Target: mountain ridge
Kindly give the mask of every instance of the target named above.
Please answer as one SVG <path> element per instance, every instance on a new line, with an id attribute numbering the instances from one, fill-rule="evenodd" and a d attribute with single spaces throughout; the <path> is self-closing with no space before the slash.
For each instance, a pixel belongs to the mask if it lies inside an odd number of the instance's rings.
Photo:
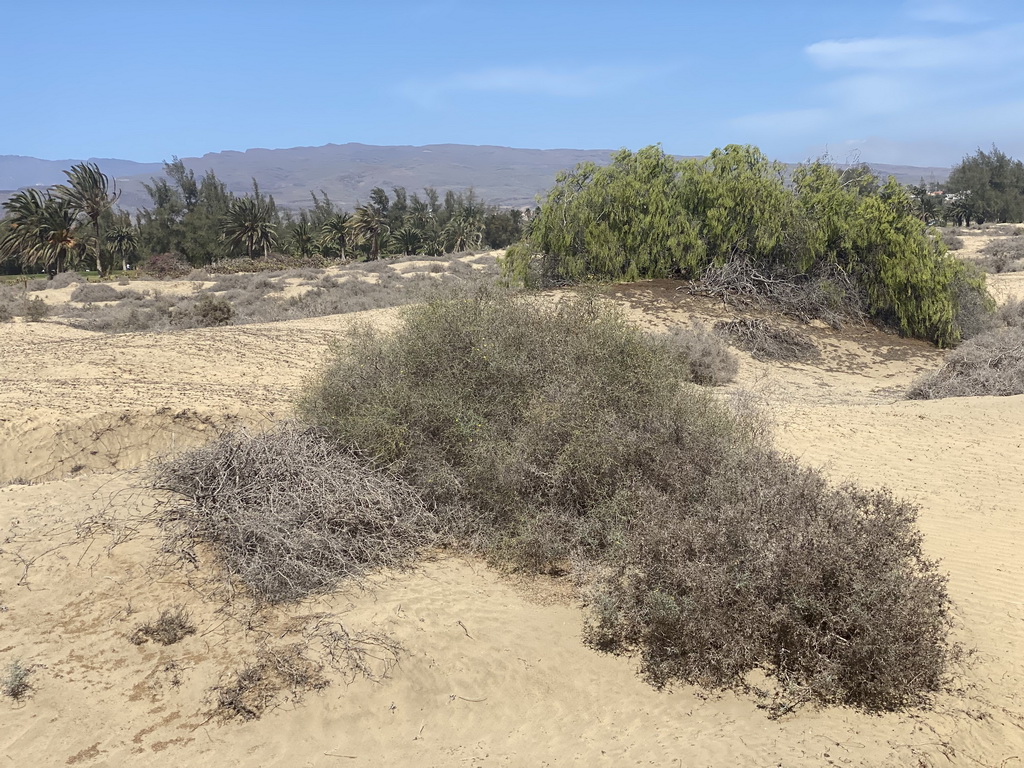
<path id="1" fill-rule="evenodd" d="M 214 152 L 180 159 L 198 177 L 212 169 L 235 195 L 251 191 L 254 178 L 264 193 L 271 194 L 282 208 L 299 209 L 312 206 L 311 192 L 325 193 L 338 205 L 350 209 L 359 202 L 367 200 L 373 187 L 404 187 L 411 193 L 429 186 L 440 191 L 474 189 L 485 202 L 505 207 L 534 206 L 536 197 L 553 186 L 557 173 L 584 161 L 607 164 L 616 150 L 545 149 L 515 148 L 492 145 L 435 144 L 425 145 L 371 145 L 354 142 L 276 149 L 260 148 Z M 48 186 L 66 181 L 63 172 L 79 159 L 48 160 L 18 155 L 0 155 L 0 191 L 0 199 L 21 188 Z M 146 163 L 114 158 L 88 158 L 115 179 L 122 193 L 119 205 L 131 211 L 151 204 L 143 184 L 162 174 L 163 163 Z M 867 163 L 880 176 L 894 175 L 902 183 L 945 180 L 948 168 Z"/>

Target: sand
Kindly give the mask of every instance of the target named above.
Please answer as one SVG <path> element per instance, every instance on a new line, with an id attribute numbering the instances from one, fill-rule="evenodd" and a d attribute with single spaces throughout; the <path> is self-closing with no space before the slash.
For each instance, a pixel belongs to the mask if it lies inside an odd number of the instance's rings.
<path id="1" fill-rule="evenodd" d="M 816 364 L 771 364 L 742 355 L 740 377 L 721 394 L 752 393 L 776 418 L 780 445 L 840 480 L 887 486 L 920 504 L 925 550 L 943 563 L 956 609 L 956 638 L 975 652 L 931 709 L 878 716 L 841 708 L 804 708 L 774 721 L 749 697 L 682 686 L 659 692 L 637 678 L 635 660 L 598 654 L 581 644 L 581 609 L 558 579 L 510 580 L 474 560 L 437 555 L 411 572 L 380 575 L 371 589 L 348 591 L 253 615 L 241 600 L 229 611 L 205 561 L 198 570 L 163 563 L 158 535 L 139 520 L 155 499 L 144 487 L 144 469 L 155 456 L 198 444 L 238 424 L 258 428 L 287 415 L 300 383 L 320 366 L 327 342 L 353 321 L 393 323 L 394 310 L 272 324 L 113 336 L 74 330 L 54 322 L 0 325 L 0 537 L 0 666 L 16 658 L 33 665 L 34 693 L 22 703 L 0 702 L 0 755 L 12 765 L 299 766 L 597 765 L 762 766 L 1012 766 L 1024 763 L 1024 536 L 1024 397 L 905 402 L 899 395 L 917 374 L 941 364 L 941 351 L 865 327 L 809 329 L 824 353 Z M 387 631 L 404 646 L 399 662 L 382 681 L 332 679 L 332 686 L 297 701 L 285 694 L 259 720 L 225 722 L 210 716 L 216 687 L 254 658 L 258 647 L 281 648 L 331 620 L 356 631 Z M 628 314 L 653 329 L 732 316 L 733 310 L 657 283 L 622 289 L 617 299 Z M 186 606 L 199 630 L 173 646 L 131 644 L 131 630 L 170 606 Z"/>

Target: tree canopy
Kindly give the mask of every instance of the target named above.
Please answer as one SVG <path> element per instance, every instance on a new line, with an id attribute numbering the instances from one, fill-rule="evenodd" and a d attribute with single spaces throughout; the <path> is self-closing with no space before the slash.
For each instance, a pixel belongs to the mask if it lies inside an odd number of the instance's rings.
<path id="1" fill-rule="evenodd" d="M 761 283 L 817 281 L 817 291 L 863 307 L 866 314 L 911 336 L 929 339 L 943 346 L 959 340 L 958 299 L 966 284 L 972 292 L 984 292 L 983 284 L 946 251 L 915 212 L 909 193 L 893 179 L 881 186 L 863 170 L 841 171 L 821 160 L 801 166 L 787 179 L 783 166 L 767 159 L 756 147 L 731 145 L 698 159 L 675 159 L 653 145 L 635 153 L 622 150 L 608 167 L 583 164 L 558 176 L 526 238 L 510 248 L 503 266 L 512 279 L 547 283 L 675 277 L 693 279 L 707 276 L 711 270 L 756 270 Z"/>

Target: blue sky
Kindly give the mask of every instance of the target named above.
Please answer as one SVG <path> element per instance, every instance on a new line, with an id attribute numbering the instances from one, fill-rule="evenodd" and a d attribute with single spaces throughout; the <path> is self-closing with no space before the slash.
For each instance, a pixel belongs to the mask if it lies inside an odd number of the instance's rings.
<path id="1" fill-rule="evenodd" d="M 0 51 L 6 64 L 0 120 L 0 153 L 57 159 L 105 156 L 153 162 L 231 149 L 290 147 L 354 141 L 373 144 L 467 143 L 539 148 L 632 149 L 659 142 L 673 154 L 701 154 L 728 143 L 753 143 L 778 160 L 797 161 L 828 151 L 835 159 L 945 166 L 994 143 L 1014 157 L 1024 157 L 1024 4 L 1018 0 L 802 0 L 691 2 L 568 2 L 436 0 L 422 2 L 218 1 L 28 0 L 6 4 L 0 22 Z"/>

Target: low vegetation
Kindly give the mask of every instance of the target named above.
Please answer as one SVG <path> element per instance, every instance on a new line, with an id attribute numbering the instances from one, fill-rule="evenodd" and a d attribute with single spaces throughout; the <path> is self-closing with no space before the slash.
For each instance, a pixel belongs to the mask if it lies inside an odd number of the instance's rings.
<path id="1" fill-rule="evenodd" d="M 275 603 L 331 590 L 340 580 L 359 576 L 371 569 L 402 566 L 432 540 L 436 526 L 414 490 L 381 470 L 371 470 L 360 459 L 338 450 L 316 430 L 285 424 L 274 431 L 253 435 L 244 432 L 228 435 L 158 467 L 154 485 L 173 494 L 159 512 L 159 521 L 169 535 L 171 551 L 192 552 L 198 546 L 210 547 L 231 576 L 240 579 L 259 600 Z"/>
<path id="2" fill-rule="evenodd" d="M 523 297 L 482 295 L 470 299 L 440 300 L 407 311 L 402 327 L 390 334 L 363 327 L 338 346 L 326 371 L 307 387 L 300 411 L 337 441 L 413 484 L 437 516 L 440 541 L 477 551 L 504 566 L 551 572 L 575 569 L 592 604 L 586 639 L 599 649 L 640 654 L 643 673 L 658 686 L 679 680 L 713 687 L 743 686 L 746 673 L 760 668 L 777 679 L 781 701 L 813 700 L 886 710 L 920 703 L 942 685 L 947 664 L 956 652 L 946 641 L 950 621 L 945 579 L 921 551 L 915 508 L 885 493 L 832 487 L 819 474 L 774 451 L 756 414 L 727 408 L 706 389 L 693 385 L 676 349 L 645 336 L 591 298 L 528 305 Z"/>
<path id="3" fill-rule="evenodd" d="M 421 300 L 439 287 L 464 287 L 497 282 L 498 276 L 496 258 L 485 254 L 429 260 L 425 265 L 408 258 L 367 263 L 355 263 L 332 270 L 311 267 L 250 273 L 190 271 L 183 277 L 193 283 L 191 292 L 174 292 L 155 280 L 133 281 L 129 288 L 104 283 L 79 285 L 72 296 L 72 303 L 59 308 L 59 315 L 76 328 L 114 333 L 172 330 L 286 320 L 398 306 Z M 4 287 L 0 285 L 0 303 L 4 302 Z M 10 287 L 7 291 L 14 297 L 16 289 Z"/>
<path id="4" fill-rule="evenodd" d="M 20 659 L 16 659 L 6 666 L 0 679 L 0 693 L 15 702 L 19 702 L 26 698 L 34 689 L 31 683 L 32 667 L 24 664 Z"/>
<path id="5" fill-rule="evenodd" d="M 1008 396 L 1024 394 L 1024 324 L 1016 327 L 1004 327 L 980 335 L 966 342 L 948 353 L 942 367 L 937 371 L 927 374 L 915 381 L 908 393 L 910 399 L 932 399 L 950 397 L 979 396 Z"/>
<path id="6" fill-rule="evenodd" d="M 172 645 L 195 633 L 197 629 L 188 611 L 180 606 L 162 610 L 157 620 L 138 625 L 128 638 L 134 645 L 141 645 L 151 641 L 164 645 Z"/>
<path id="7" fill-rule="evenodd" d="M 735 345 L 749 352 L 757 359 L 790 362 L 806 362 L 820 357 L 820 351 L 811 337 L 801 332 L 762 318 L 738 318 L 730 321 L 720 321 L 714 326 L 715 331 L 731 341 Z"/>

